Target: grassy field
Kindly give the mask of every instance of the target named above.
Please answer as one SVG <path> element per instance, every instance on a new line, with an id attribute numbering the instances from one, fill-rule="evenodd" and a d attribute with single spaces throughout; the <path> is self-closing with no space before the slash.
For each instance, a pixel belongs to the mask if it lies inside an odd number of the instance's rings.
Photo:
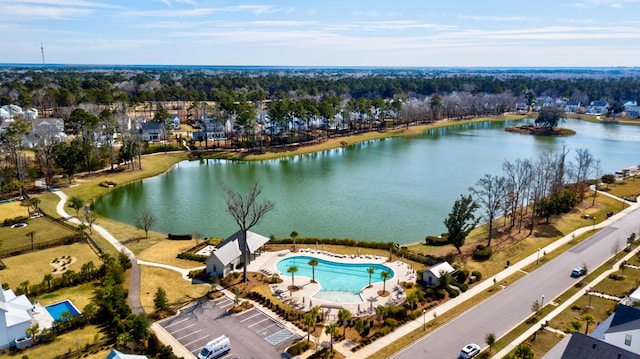
<path id="1" fill-rule="evenodd" d="M 0 223 L 6 219 L 10 219 L 22 216 L 26 217 L 28 215 L 26 207 L 22 206 L 20 201 L 14 200 L 16 201 L 7 202 L 0 204 Z"/>
<path id="2" fill-rule="evenodd" d="M 164 239 L 158 241 L 152 246 L 140 251 L 137 255 L 138 258 L 146 261 L 166 264 L 186 269 L 202 266 L 205 264 L 194 261 L 176 258 L 177 254 L 186 250 L 196 245 L 194 240 L 181 241 L 183 240 L 172 240 Z M 130 250 L 133 246 L 129 246 Z"/>
<path id="3" fill-rule="evenodd" d="M 44 217 L 39 217 L 26 220 L 27 226 L 18 228 L 4 227 L 0 227 L 0 240 L 2 244 L 0 248 L 0 252 L 7 253 L 13 250 L 31 246 L 31 239 L 30 232 L 34 233 L 34 244 L 62 239 L 77 235 L 77 232 Z"/>
<path id="4" fill-rule="evenodd" d="M 87 325 L 83 330 L 77 330 L 63 334 L 57 337 L 53 342 L 46 345 L 38 345 L 19 352 L 12 353 L 7 350 L 0 352 L 0 359 L 11 358 L 36 358 L 52 358 L 75 350 L 82 349 L 85 345 L 95 343 L 105 338 L 101 332 L 100 328 L 94 325 Z M 105 354 L 102 358 L 106 357 Z"/>
<path id="5" fill-rule="evenodd" d="M 16 256 L 5 258 L 3 260 L 7 268 L 0 272 L 1 283 L 8 283 L 13 290 L 22 282 L 27 280 L 32 284 L 40 283 L 43 279 L 43 275 L 51 273 L 54 267 L 49 264 L 53 259 L 68 255 L 74 257 L 78 260 L 67 267 L 77 273 L 81 272 L 81 268 L 83 264 L 92 260 L 97 268 L 102 263 L 94 251 L 87 244 L 81 243 L 75 243 L 70 245 L 65 245 L 37 251 Z M 54 278 L 62 275 L 60 274 L 54 274 Z"/>
<path id="6" fill-rule="evenodd" d="M 606 185 L 602 190 L 606 191 L 609 193 L 622 198 L 622 197 L 635 198 L 640 196 L 640 178 L 632 177 L 627 179 L 623 182 L 619 182 L 615 184 L 609 185 L 607 189 Z"/>
<path id="7" fill-rule="evenodd" d="M 100 286 L 97 282 L 92 282 L 72 287 L 63 288 L 51 293 L 46 293 L 36 297 L 29 297 L 30 300 L 37 300 L 44 306 L 59 302 L 67 299 L 72 301 L 75 306 L 82 312 L 83 308 L 93 300 L 95 290 Z"/>
<path id="8" fill-rule="evenodd" d="M 149 314 L 154 312 L 154 306 L 153 301 L 157 288 L 161 287 L 166 291 L 168 300 L 171 306 L 177 309 L 193 301 L 203 297 L 212 287 L 208 284 L 202 284 L 194 285 L 189 281 L 183 280 L 180 274 L 174 271 L 161 268 L 152 267 L 141 265 L 141 278 L 140 299 L 145 312 Z"/>

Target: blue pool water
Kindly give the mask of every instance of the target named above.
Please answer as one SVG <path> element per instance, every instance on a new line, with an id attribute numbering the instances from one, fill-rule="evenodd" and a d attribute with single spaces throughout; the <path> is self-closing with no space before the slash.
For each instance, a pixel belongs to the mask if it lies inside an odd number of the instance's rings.
<path id="1" fill-rule="evenodd" d="M 73 304 L 70 300 L 66 300 L 59 302 L 45 307 L 54 320 L 59 321 L 62 316 L 63 312 L 69 312 L 72 316 L 76 316 L 81 315 L 79 311 Z"/>
<path id="2" fill-rule="evenodd" d="M 313 258 L 317 259 L 319 263 L 315 268 L 315 280 L 321 285 L 321 291 L 328 291 L 358 293 L 369 284 L 369 275 L 367 268 L 374 267 L 375 271 L 371 278 L 371 283 L 375 283 L 383 281 L 380 275 L 381 271 L 387 271 L 393 277 L 395 272 L 390 268 L 380 264 L 346 263 L 340 263 L 307 256 L 296 256 L 281 260 L 276 266 L 277 270 L 281 273 L 281 276 L 292 276 L 286 270 L 291 266 L 296 266 L 298 270 L 293 277 L 301 276 L 312 278 L 312 267 L 308 264 L 309 260 Z"/>

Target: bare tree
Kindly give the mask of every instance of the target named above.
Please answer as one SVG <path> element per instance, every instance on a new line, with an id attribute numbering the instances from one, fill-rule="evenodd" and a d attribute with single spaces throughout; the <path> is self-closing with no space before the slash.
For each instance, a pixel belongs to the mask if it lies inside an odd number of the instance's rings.
<path id="1" fill-rule="evenodd" d="M 263 219 L 264 215 L 274 209 L 274 204 L 268 200 L 261 203 L 257 203 L 257 199 L 260 195 L 262 190 L 257 181 L 250 187 L 249 192 L 246 196 L 234 191 L 230 188 L 223 185 L 223 189 L 227 196 L 226 202 L 227 206 L 227 211 L 234 219 L 242 231 L 242 235 L 240 239 L 240 245 L 244 263 L 243 274 L 243 282 L 247 282 L 248 278 L 247 273 L 248 255 L 249 250 L 247 242 L 247 232 L 256 225 Z"/>
<path id="2" fill-rule="evenodd" d="M 148 238 L 148 231 L 154 226 L 156 222 L 156 217 L 150 210 L 146 209 L 135 218 L 135 224 L 136 228 L 145 231 L 145 238 Z"/>
<path id="3" fill-rule="evenodd" d="M 493 232 L 493 222 L 496 217 L 504 205 L 504 200 L 507 189 L 507 182 L 505 177 L 488 174 L 486 174 L 476 182 L 476 186 L 469 189 L 476 196 L 476 200 L 485 211 L 485 216 L 488 222 L 488 242 L 487 246 L 490 246 Z"/>
<path id="4" fill-rule="evenodd" d="M 592 206 L 595 205 L 595 200 L 597 195 L 600 178 L 602 171 L 601 161 L 599 160 L 595 160 L 593 166 L 593 171 L 595 176 L 594 193 L 593 197 Z"/>
<path id="5" fill-rule="evenodd" d="M 575 158 L 571 165 L 571 172 L 572 178 L 575 182 L 576 190 L 579 199 L 581 202 L 584 198 L 584 196 L 586 185 L 586 181 L 589 174 L 592 168 L 594 160 L 593 156 L 588 149 L 577 149 Z"/>

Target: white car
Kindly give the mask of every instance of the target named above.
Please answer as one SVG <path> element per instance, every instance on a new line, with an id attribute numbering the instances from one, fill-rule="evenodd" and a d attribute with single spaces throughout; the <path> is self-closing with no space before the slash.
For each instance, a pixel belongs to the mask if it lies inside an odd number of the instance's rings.
<path id="1" fill-rule="evenodd" d="M 472 343 L 470 343 L 463 347 L 460 353 L 460 358 L 464 359 L 468 359 L 472 358 L 476 356 L 480 353 L 481 349 L 479 345 Z"/>

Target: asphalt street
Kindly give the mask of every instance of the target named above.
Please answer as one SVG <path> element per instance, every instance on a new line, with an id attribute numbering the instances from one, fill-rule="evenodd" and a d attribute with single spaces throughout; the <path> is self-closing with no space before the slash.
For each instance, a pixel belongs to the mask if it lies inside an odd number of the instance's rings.
<path id="1" fill-rule="evenodd" d="M 591 269 L 599 267 L 612 257 L 615 249 L 622 250 L 630 233 L 640 230 L 640 210 L 635 210 L 597 233 L 591 237 L 508 286 L 500 292 L 447 323 L 425 337 L 392 356 L 394 358 L 457 358 L 462 347 L 468 343 L 476 343 L 483 347 L 486 333 L 493 333 L 499 338 L 532 314 L 531 307 L 534 301 L 544 301 L 544 305 L 553 305 L 552 300 L 580 280 L 570 276 L 571 268 L 584 264 Z"/>

